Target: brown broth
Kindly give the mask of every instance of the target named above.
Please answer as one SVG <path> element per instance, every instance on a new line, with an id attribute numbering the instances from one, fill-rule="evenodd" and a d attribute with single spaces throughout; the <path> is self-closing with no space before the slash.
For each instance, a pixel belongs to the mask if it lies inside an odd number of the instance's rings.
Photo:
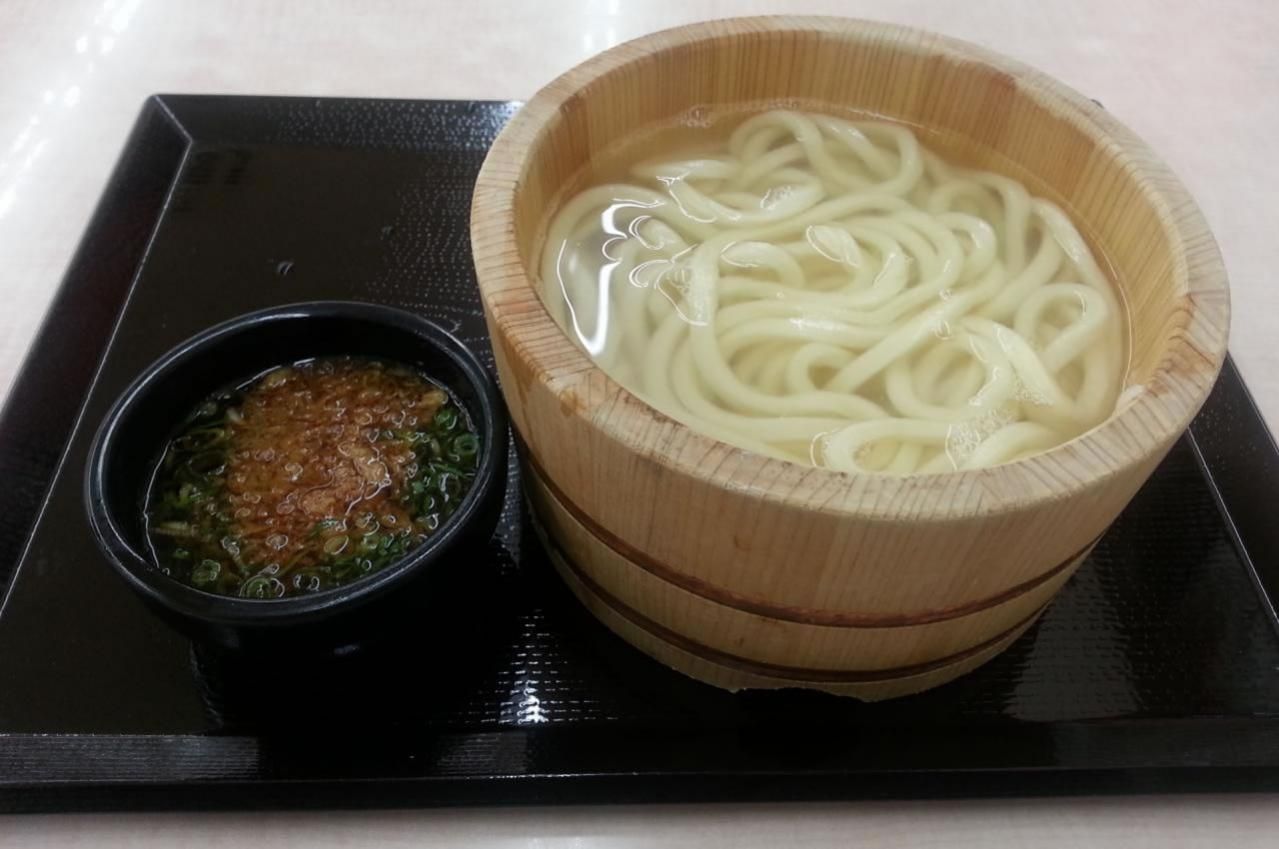
<path id="1" fill-rule="evenodd" d="M 333 357 L 280 367 L 203 403 L 166 449 L 148 500 L 148 531 L 160 568 L 200 589 L 255 598 L 272 598 L 335 587 L 381 568 L 424 542 L 462 499 L 473 473 L 479 443 L 465 415 L 445 390 L 408 368 L 372 360 Z"/>

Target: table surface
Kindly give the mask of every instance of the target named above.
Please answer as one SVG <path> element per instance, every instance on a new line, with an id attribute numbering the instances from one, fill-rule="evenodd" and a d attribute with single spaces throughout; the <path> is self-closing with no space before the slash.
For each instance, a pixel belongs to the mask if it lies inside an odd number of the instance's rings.
<path id="1" fill-rule="evenodd" d="M 1272 430 L 1279 421 L 1279 347 L 1268 343 L 1279 294 L 1269 275 L 1279 268 L 1279 158 L 1267 154 L 1279 131 L 1279 7 L 1263 0 L 1198 3 L 1149 0 L 968 0 L 962 3 L 895 0 L 809 2 L 777 0 L 611 0 L 386 2 L 331 0 L 208 3 L 195 0 L 0 0 L 0 288 L 6 296 L 0 316 L 0 398 L 5 396 L 145 95 L 158 92 L 522 100 L 563 70 L 608 46 L 654 30 L 706 18 L 769 13 L 847 14 L 925 27 L 985 45 L 1037 66 L 1099 101 L 1152 145 L 1190 187 L 1221 245 L 1232 283 L 1234 310 L 1231 349 Z M 713 846 L 824 845 L 856 839 L 864 846 L 944 842 L 951 846 L 1103 846 L 1272 846 L 1279 816 L 1275 795 L 1254 796 L 802 805 L 518 809 L 312 814 L 36 816 L 0 823 L 0 846 L 233 845 L 246 838 L 264 845 L 350 845 L 639 846 L 662 839 Z"/>

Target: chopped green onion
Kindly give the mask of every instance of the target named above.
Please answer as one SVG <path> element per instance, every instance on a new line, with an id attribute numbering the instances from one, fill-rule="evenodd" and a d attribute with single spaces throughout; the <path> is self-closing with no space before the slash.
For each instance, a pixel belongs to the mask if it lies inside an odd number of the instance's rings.
<path id="1" fill-rule="evenodd" d="M 216 415 L 218 411 L 218 405 L 217 401 L 213 399 L 209 399 L 201 404 L 193 414 L 192 419 L 197 421 L 210 418 Z"/>
<path id="2" fill-rule="evenodd" d="M 454 439 L 453 444 L 453 452 L 462 458 L 468 458 L 473 457 L 477 454 L 479 447 L 479 441 L 477 435 L 470 433 L 463 433 Z"/>
<path id="3" fill-rule="evenodd" d="M 187 523 L 178 521 L 165 521 L 152 526 L 151 530 L 156 533 L 166 536 L 184 538 L 192 538 L 196 537 L 195 531 L 191 525 Z"/>
<path id="4" fill-rule="evenodd" d="M 270 577 L 258 575 L 245 582 L 241 587 L 239 591 L 240 597 L 249 598 L 262 599 L 269 598 L 268 594 L 270 586 Z"/>
<path id="5" fill-rule="evenodd" d="M 345 528 L 345 523 L 342 519 L 327 518 L 319 521 L 314 525 L 309 533 L 309 538 L 315 538 L 330 531 L 341 530 Z"/>
<path id="6" fill-rule="evenodd" d="M 457 414 L 451 406 L 445 406 L 437 411 L 433 419 L 432 424 L 443 430 L 451 430 L 456 426 L 458 419 Z"/>
<path id="7" fill-rule="evenodd" d="M 192 583 L 202 586 L 210 584 L 216 581 L 220 574 L 221 570 L 221 564 L 215 560 L 209 559 L 204 559 L 191 570 L 191 579 Z"/>
<path id="8" fill-rule="evenodd" d="M 186 465 L 189 470 L 200 476 L 211 476 L 220 474 L 225 470 L 226 458 L 224 452 L 214 451 L 207 451 L 196 455 L 187 460 Z"/>
<path id="9" fill-rule="evenodd" d="M 192 430 L 173 440 L 172 444 L 175 449 L 182 452 L 195 453 L 212 447 L 224 441 L 226 436 L 226 430 L 219 426 L 210 426 Z"/>

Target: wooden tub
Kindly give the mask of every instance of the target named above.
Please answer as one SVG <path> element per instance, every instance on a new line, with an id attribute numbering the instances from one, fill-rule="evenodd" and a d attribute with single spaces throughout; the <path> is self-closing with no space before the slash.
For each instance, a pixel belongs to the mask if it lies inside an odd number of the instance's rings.
<path id="1" fill-rule="evenodd" d="M 608 50 L 547 85 L 517 114 L 495 143 L 477 182 L 471 215 L 475 264 L 502 385 L 524 452 L 527 490 L 558 567 L 578 597 L 610 628 L 644 651 L 682 672 L 726 688 L 804 686 L 871 699 L 901 695 L 943 683 L 993 657 L 1030 626 L 1181 434 L 1207 395 L 1225 354 L 1229 307 L 1225 274 L 1215 243 L 1185 189 L 1147 147 L 1096 104 L 1032 69 L 962 42 L 895 26 L 826 18 L 758 18 L 712 22 L 658 33 Z M 1030 459 L 982 470 L 902 477 L 840 473 L 772 459 L 713 440 L 657 412 L 610 379 L 562 331 L 540 302 L 535 276 L 545 227 L 566 189 L 589 175 L 594 155 L 620 138 L 695 110 L 771 99 L 873 113 L 936 132 L 947 154 L 1015 176 L 1068 209 L 1095 250 L 1113 265 L 1131 316 L 1130 389 L 1113 417 L 1081 437 Z"/>

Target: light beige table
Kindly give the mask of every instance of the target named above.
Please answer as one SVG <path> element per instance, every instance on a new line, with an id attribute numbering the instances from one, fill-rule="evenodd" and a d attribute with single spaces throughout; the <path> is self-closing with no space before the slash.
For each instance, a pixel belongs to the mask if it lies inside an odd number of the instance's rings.
<path id="1" fill-rule="evenodd" d="M 307 0 L 269 3 L 154 0 L 0 0 L 0 308 L 0 396 L 4 396 L 145 95 L 155 92 L 261 93 L 439 98 L 524 98 L 565 68 L 612 44 L 659 28 L 711 17 L 772 12 L 846 14 L 914 24 L 978 42 L 1040 67 L 1103 103 L 1158 150 L 1191 188 L 1221 243 L 1233 284 L 1235 320 L 1231 347 L 1272 428 L 1279 422 L 1279 346 L 1271 344 L 1279 295 L 1279 57 L 1279 7 L 1264 0 L 1224 2 L 1098 0 L 925 2 L 921 0 L 803 1 L 621 0 L 394 2 Z M 1279 846 L 1279 799 L 1259 796 L 911 804 L 893 803 L 802 806 L 501 810 L 310 815 L 104 816 L 0 820 L 0 846 L 276 845 L 533 846 L 642 846 L 662 839 L 705 846 L 825 845 L 1050 846 Z"/>

